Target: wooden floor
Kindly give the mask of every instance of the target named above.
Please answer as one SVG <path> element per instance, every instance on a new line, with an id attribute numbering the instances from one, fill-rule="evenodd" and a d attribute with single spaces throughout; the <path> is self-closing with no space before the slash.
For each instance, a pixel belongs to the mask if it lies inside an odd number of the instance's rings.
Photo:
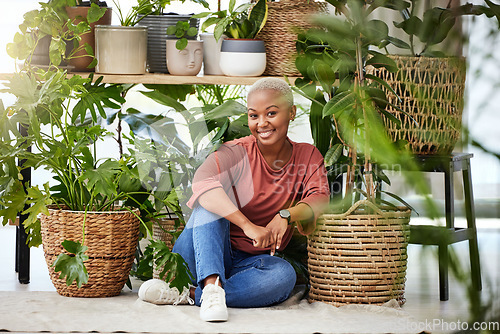
<path id="1" fill-rule="evenodd" d="M 406 290 L 406 302 L 403 308 L 415 318 L 423 331 L 432 332 L 456 332 L 452 329 L 469 319 L 470 311 L 465 286 L 450 275 L 450 300 L 442 303 L 439 299 L 438 269 L 436 248 L 417 245 L 409 245 L 408 253 L 409 253 Z M 18 283 L 14 269 L 15 226 L 0 226 L 0 287 L 0 291 L 55 291 L 49 279 L 41 248 L 31 250 L 31 283 L 24 285 Z M 493 301 L 493 306 L 500 311 L 500 219 L 478 220 L 478 238 L 480 250 L 483 279 L 483 286 L 482 297 L 484 301 Z M 458 256 L 464 270 L 470 270 L 468 258 L 468 242 L 461 242 L 451 246 Z M 139 283 L 135 282 L 134 290 L 138 289 Z M 419 219 L 416 223 L 421 223 L 426 221 Z"/>

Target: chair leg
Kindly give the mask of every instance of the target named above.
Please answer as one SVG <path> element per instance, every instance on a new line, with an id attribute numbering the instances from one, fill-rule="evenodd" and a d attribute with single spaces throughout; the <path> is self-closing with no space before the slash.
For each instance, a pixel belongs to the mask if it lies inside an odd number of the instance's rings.
<path id="1" fill-rule="evenodd" d="M 449 298 L 449 294 L 448 271 L 448 244 L 443 244 L 438 246 L 439 258 L 439 275 L 440 297 L 440 301 L 447 301 Z"/>
<path id="2" fill-rule="evenodd" d="M 467 169 L 462 171 L 463 177 L 465 204 L 465 209 L 467 222 L 467 226 L 470 231 L 471 238 L 469 240 L 469 251 L 472 281 L 473 286 L 478 292 L 482 289 L 480 265 L 480 260 L 477 237 L 477 231 L 475 221 L 474 203 L 472 186 L 470 164 L 468 163 Z"/>
<path id="3" fill-rule="evenodd" d="M 446 228 L 454 228 L 454 188 L 453 179 L 454 175 L 453 172 L 454 170 L 451 162 L 444 170 L 445 192 L 445 206 Z M 447 301 L 449 298 L 448 264 L 448 248 L 449 240 L 443 240 L 443 243 L 438 246 L 439 258 L 439 273 L 440 295 L 440 301 Z"/>

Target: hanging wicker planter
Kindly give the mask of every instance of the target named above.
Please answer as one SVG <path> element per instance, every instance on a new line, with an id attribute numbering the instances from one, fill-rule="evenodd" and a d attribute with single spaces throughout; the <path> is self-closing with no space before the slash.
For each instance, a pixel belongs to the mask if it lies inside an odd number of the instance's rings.
<path id="1" fill-rule="evenodd" d="M 311 15 L 326 11 L 326 3 L 313 0 L 281 0 L 279 1 L 268 2 L 268 17 L 265 25 L 257 36 L 258 39 L 262 39 L 265 43 L 267 63 L 266 69 L 263 75 L 278 76 L 300 76 L 300 72 L 296 69 L 295 64 L 297 34 L 293 28 L 300 28 L 306 30 L 312 27 L 311 23 L 308 20 Z"/>
<path id="2" fill-rule="evenodd" d="M 386 90 L 388 100 L 409 114 L 414 120 L 395 108 L 388 106 L 388 111 L 401 121 L 400 129 L 393 122 L 385 121 L 390 135 L 394 141 L 401 140 L 407 141 L 414 154 L 421 155 L 447 155 L 451 153 L 460 136 L 461 131 L 466 71 L 465 59 L 456 57 L 446 58 L 399 56 L 389 56 L 396 62 L 398 70 L 395 74 L 384 69 L 380 70 L 374 68 L 374 74 L 380 77 L 388 83 L 401 98 L 401 103 L 393 93 Z"/>
<path id="3" fill-rule="evenodd" d="M 180 224 L 176 231 L 175 226 L 177 218 L 173 219 L 167 218 L 159 218 L 153 222 L 153 239 L 156 241 L 163 241 L 168 247 L 170 251 L 172 251 L 173 245 L 172 241 L 173 237 L 169 232 L 178 232 L 183 230 L 184 226 Z M 157 269 L 155 264 L 153 267 L 153 278 L 160 279 L 160 274 L 163 268 Z"/>
<path id="4" fill-rule="evenodd" d="M 89 276 L 88 283 L 78 288 L 75 282 L 67 286 L 65 280 L 59 278 L 60 272 L 54 272 L 53 262 L 64 250 L 61 244 L 64 240 L 81 241 L 85 213 L 80 211 L 74 211 L 55 209 L 49 209 L 50 216 L 41 215 L 41 230 L 44 253 L 52 282 L 60 295 L 72 297 L 107 297 L 119 295 L 128 278 L 134 258 L 139 234 L 139 219 L 132 213 L 128 211 L 87 212 L 85 223 L 85 238 L 84 245 L 88 247 L 86 254 L 90 257 L 85 263 Z M 139 214 L 139 210 L 135 210 L 135 214 Z"/>
<path id="5" fill-rule="evenodd" d="M 400 211 L 382 210 L 369 201 L 357 201 L 345 214 L 324 214 L 318 220 L 318 228 L 308 240 L 308 265 L 311 288 L 309 294 L 309 302 L 320 301 L 338 306 L 352 303 L 375 304 L 382 304 L 392 299 L 396 299 L 400 304 L 404 304 L 404 289 L 406 277 L 407 259 L 407 246 L 409 238 L 409 223 L 411 211 L 405 208 Z"/>

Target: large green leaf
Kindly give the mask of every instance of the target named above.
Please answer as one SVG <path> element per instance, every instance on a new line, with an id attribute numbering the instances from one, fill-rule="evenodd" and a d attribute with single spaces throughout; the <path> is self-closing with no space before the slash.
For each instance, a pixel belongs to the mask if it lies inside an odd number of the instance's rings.
<path id="1" fill-rule="evenodd" d="M 61 243 L 64 249 L 72 255 L 70 255 L 63 253 L 59 255 L 53 265 L 55 272 L 61 272 L 59 278 L 63 279 L 66 278 L 66 283 L 69 287 L 74 280 L 79 288 L 88 282 L 89 275 L 85 266 L 84 262 L 90 258 L 84 252 L 89 248 L 80 244 L 82 243 L 69 240 L 66 240 Z"/>
<path id="2" fill-rule="evenodd" d="M 251 35 L 243 36 L 246 38 L 254 38 L 261 31 L 265 24 L 267 20 L 268 13 L 268 9 L 267 0 L 258 0 L 256 4 L 252 8 L 248 16 L 248 20 L 252 23 L 253 29 Z"/>
<path id="3" fill-rule="evenodd" d="M 154 115 L 142 113 L 134 108 L 129 108 L 125 114 L 119 114 L 119 118 L 128 124 L 132 132 L 138 137 L 150 139 L 163 145 L 170 150 L 182 154 L 188 154 L 189 150 L 189 146 L 181 139 L 175 125 L 176 123 L 173 119 L 163 115 Z"/>
<path id="4" fill-rule="evenodd" d="M 117 186 L 115 183 L 120 173 L 120 166 L 118 161 L 110 159 L 108 159 L 97 167 L 97 168 L 85 170 L 80 177 L 80 181 L 85 182 L 88 190 L 95 197 L 100 194 L 105 197 L 110 197 L 117 194 Z"/>
<path id="5" fill-rule="evenodd" d="M 450 10 L 435 7 L 426 11 L 424 14 L 422 27 L 419 31 L 417 35 L 422 42 L 432 45 L 440 43 L 448 36 L 450 31 L 455 24 L 455 18 L 452 14 Z"/>
<path id="6" fill-rule="evenodd" d="M 125 100 L 122 94 L 124 86 L 120 85 L 108 85 L 101 83 L 103 78 L 102 76 L 98 78 L 93 83 L 93 74 L 91 74 L 88 79 L 83 79 L 84 83 L 78 91 L 76 95 L 78 101 L 73 109 L 72 120 L 74 123 L 79 117 L 82 124 L 86 116 L 87 110 L 91 113 L 93 122 L 97 122 L 96 107 L 101 117 L 106 118 L 107 116 L 104 107 L 115 109 L 120 109 Z M 82 78 L 78 76 L 74 76 L 69 80 L 82 80 Z"/>
<path id="7" fill-rule="evenodd" d="M 396 63 L 394 60 L 387 56 L 372 50 L 370 53 L 372 56 L 368 58 L 367 62 L 366 60 L 366 65 L 370 65 L 376 68 L 385 68 L 389 71 L 395 73 L 393 72 L 397 72 L 398 68 Z"/>
<path id="8" fill-rule="evenodd" d="M 170 286 L 177 288 L 181 293 L 185 287 L 188 288 L 189 284 L 191 284 L 194 277 L 188 268 L 187 264 L 184 260 L 181 255 L 171 252 L 166 244 L 162 241 L 153 241 L 146 247 L 152 249 L 154 261 L 156 268 L 160 270 L 160 278 L 170 283 Z"/>
<path id="9" fill-rule="evenodd" d="M 154 91 L 140 91 L 142 94 L 150 98 L 156 102 L 166 106 L 171 107 L 177 111 L 183 111 L 187 109 L 175 98 L 171 96 L 165 94 L 157 90 L 152 90 Z"/>
<path id="10" fill-rule="evenodd" d="M 334 95 L 326 104 L 323 109 L 323 117 L 333 115 L 337 116 L 345 111 L 353 108 L 356 101 L 356 98 L 353 92 L 345 91 L 344 92 L 340 92 Z"/>
<path id="11" fill-rule="evenodd" d="M 0 216 L 2 216 L 2 224 L 5 225 L 7 224 L 9 219 L 15 222 L 18 213 L 24 210 L 24 206 L 26 202 L 27 197 L 23 188 L 21 181 L 12 179 L 11 177 L 4 177 L 0 179 L 0 183 L 3 188 L 1 192 L 0 203 L 2 209 L 0 209 Z"/>
<path id="12" fill-rule="evenodd" d="M 313 61 L 312 67 L 314 75 L 314 79 L 319 82 L 323 89 L 327 94 L 331 94 L 333 89 L 333 85 L 335 82 L 336 76 L 334 72 L 330 66 L 324 62 L 317 59 Z"/>
<path id="13" fill-rule="evenodd" d="M 312 102 L 309 117 L 311 132 L 315 145 L 323 156 L 324 156 L 329 148 L 332 134 L 332 120 L 328 117 L 323 117 L 323 104 Z M 314 99 L 326 104 L 323 94 L 318 92 Z"/>
<path id="14" fill-rule="evenodd" d="M 39 213 L 40 214 L 50 215 L 49 214 L 48 208 L 46 207 L 52 203 L 50 196 L 49 184 L 45 182 L 44 187 L 45 193 L 42 193 L 38 187 L 39 186 L 34 186 L 27 189 L 27 195 L 29 199 L 26 203 L 31 206 L 22 213 L 25 214 L 29 214 L 28 218 L 24 222 L 24 226 L 29 226 L 35 224 L 37 221 Z"/>
<path id="15" fill-rule="evenodd" d="M 328 167 L 334 165 L 339 159 L 342 154 L 343 149 L 344 147 L 343 145 L 339 143 L 340 144 L 336 144 L 329 149 L 325 155 L 325 166 Z"/>

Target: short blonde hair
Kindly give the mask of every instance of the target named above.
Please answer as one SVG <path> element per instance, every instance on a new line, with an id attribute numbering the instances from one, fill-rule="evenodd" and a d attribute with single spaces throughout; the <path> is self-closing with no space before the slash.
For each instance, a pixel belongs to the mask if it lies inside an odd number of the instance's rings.
<path id="1" fill-rule="evenodd" d="M 293 106 L 294 104 L 293 92 L 289 85 L 282 79 L 266 77 L 258 80 L 250 88 L 248 94 L 249 95 L 255 92 L 265 90 L 273 90 L 277 92 L 284 97 L 287 102 L 288 102 L 290 106 Z"/>

